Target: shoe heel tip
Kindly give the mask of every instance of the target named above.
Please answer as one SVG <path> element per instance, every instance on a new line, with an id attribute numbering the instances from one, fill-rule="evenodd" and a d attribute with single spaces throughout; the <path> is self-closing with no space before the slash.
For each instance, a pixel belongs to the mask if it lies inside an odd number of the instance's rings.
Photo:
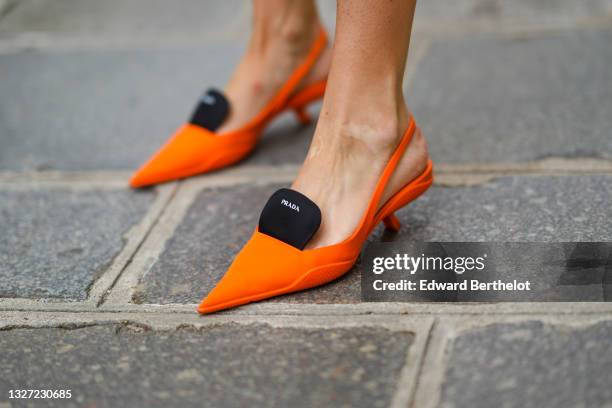
<path id="1" fill-rule="evenodd" d="M 294 109 L 295 113 L 300 124 L 305 125 L 312 123 L 312 119 L 311 115 L 307 112 L 305 108 L 301 107 L 303 108 L 298 108 Z"/>
<path id="2" fill-rule="evenodd" d="M 383 219 L 383 222 L 386 228 L 392 231 L 397 232 L 399 231 L 401 227 L 401 223 L 397 217 L 393 214 Z"/>

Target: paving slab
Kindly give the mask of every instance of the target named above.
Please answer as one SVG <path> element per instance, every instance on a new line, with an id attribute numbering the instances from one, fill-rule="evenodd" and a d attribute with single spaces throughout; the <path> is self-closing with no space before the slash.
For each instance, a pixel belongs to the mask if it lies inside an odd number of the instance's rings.
<path id="1" fill-rule="evenodd" d="M 404 227 L 396 236 L 385 232 L 380 227 L 369 240 L 402 242 L 425 241 L 514 241 L 519 242 L 610 241 L 612 226 L 607 220 L 612 217 L 612 208 L 608 205 L 612 194 L 612 176 L 547 177 L 505 177 L 480 186 L 459 188 L 434 187 L 422 197 L 398 213 Z M 258 220 L 259 212 L 273 191 L 282 186 L 241 185 L 207 190 L 201 193 L 172 237 L 158 260 L 144 278 L 136 292 L 135 301 L 139 303 L 197 303 L 209 292 L 223 275 L 234 257 L 249 237 Z M 361 300 L 360 279 L 360 263 L 353 270 L 338 280 L 320 288 L 277 298 L 272 301 L 303 303 L 357 303 Z"/>
<path id="2" fill-rule="evenodd" d="M 146 36 L 162 40 L 169 35 L 189 34 L 206 42 L 211 36 L 229 35 L 230 30 L 239 28 L 239 23 L 251 13 L 247 4 L 233 2 L 208 2 L 204 4 L 197 0 L 181 0 L 170 2 L 162 0 L 106 0 L 101 2 L 94 0 L 19 0 L 13 10 L 8 13 L 0 25 L 0 38 L 10 33 L 33 32 L 41 33 L 91 37 L 95 36 L 103 40 L 109 37 L 118 37 L 128 42 L 139 36 Z"/>
<path id="3" fill-rule="evenodd" d="M 55 298 L 81 300 L 86 298 L 88 288 L 100 274 L 104 272 L 124 246 L 124 234 L 132 227 L 139 223 L 153 200 L 154 194 L 150 192 L 108 191 L 70 191 L 61 189 L 42 191 L 0 191 L 0 223 L 2 230 L 0 237 L 0 297 L 17 298 Z"/>
<path id="4" fill-rule="evenodd" d="M 240 56 L 241 48 L 221 43 L 207 48 L 193 49 L 140 50 L 124 51 L 70 51 L 49 53 L 27 52 L 0 55 L 0 69 L 5 79 L 0 84 L 0 170 L 103 170 L 134 169 L 154 153 L 173 132 L 188 118 L 199 95 L 210 86 L 223 87 L 229 74 L 226 66 L 233 66 Z M 305 156 L 315 125 L 300 126 L 292 114 L 288 113 L 272 124 L 259 147 L 249 160 L 256 164 L 300 163 Z M 317 106 L 312 106 L 312 113 L 317 114 Z"/>
<path id="5" fill-rule="evenodd" d="M 11 10 L 9 9 L 13 6 L 14 0 L 0 0 L 0 19 L 1 19 L 6 16 L 6 14 Z"/>
<path id="6" fill-rule="evenodd" d="M 609 373 L 612 366 L 612 351 L 609 346 L 609 340 L 612 335 L 612 322 L 608 321 L 585 327 L 569 327 L 534 321 L 525 323 L 505 324 L 495 324 L 463 333 L 453 340 L 447 349 L 449 359 L 442 387 L 440 407 L 489 407 L 493 406 L 514 407 L 603 407 L 612 404 L 612 385 Z"/>
<path id="7" fill-rule="evenodd" d="M 608 68 L 612 62 L 612 33 L 608 31 L 569 31 L 537 37 L 495 38 L 483 36 L 473 36 L 434 42 L 418 66 L 408 94 L 408 101 L 428 141 L 434 161 L 447 163 L 476 162 L 519 162 L 554 156 L 569 157 L 595 157 L 612 159 L 612 115 L 612 71 Z"/>
<path id="8" fill-rule="evenodd" d="M 78 51 L 47 54 L 34 52 L 0 55 L 0 69 L 7 79 L 0 84 L 2 99 L 0 106 L 0 132 L 4 147 L 0 153 L 0 170 L 78 170 L 133 169 L 149 157 L 188 116 L 201 92 L 211 84 L 225 83 L 226 75 L 223 63 L 211 64 L 210 59 L 222 61 L 239 57 L 239 51 L 220 46 L 203 50 L 129 51 Z"/>
<path id="9" fill-rule="evenodd" d="M 612 208 L 609 204 L 612 196 L 612 176 L 606 175 L 586 176 L 545 176 L 503 177 L 480 186 L 457 188 L 432 188 L 422 197 L 398 212 L 404 228 L 392 239 L 399 240 L 477 242 L 549 242 L 610 241 L 612 236 L 612 224 L 608 222 L 612 215 Z"/>
<path id="10" fill-rule="evenodd" d="M 24 0 L 14 1 L 2 0 L 7 4 L 18 4 L 7 15 L 0 26 L 0 37 L 12 34 L 27 32 L 43 33 L 51 35 L 90 37 L 97 36 L 104 40 L 114 37 L 128 43 L 139 37 L 163 41 L 173 37 L 186 41 L 205 41 L 217 37 L 245 37 L 248 33 L 251 10 L 250 4 L 230 2 L 210 2 L 203 6 L 199 0 L 180 0 L 175 2 L 138 0 L 123 1 L 115 0 L 101 2 L 94 0 Z M 601 17 L 612 13 L 612 0 L 588 0 L 577 2 L 571 0 L 555 1 L 537 1 L 523 0 L 511 2 L 496 0 L 460 0 L 449 2 L 425 2 L 417 3 L 415 30 L 444 30 L 451 26 L 471 27 L 474 23 L 505 24 L 509 26 L 566 26 L 578 20 Z M 326 25 L 333 31 L 335 16 L 335 2 L 319 1 L 319 11 Z"/>
<path id="11" fill-rule="evenodd" d="M 568 0 L 545 1 L 521 0 L 509 2 L 501 0 L 459 0 L 457 1 L 417 2 L 417 6 L 415 18 L 415 29 L 448 28 L 449 24 L 457 25 L 462 24 L 468 27 L 476 22 L 486 21 L 499 27 L 500 23 L 505 23 L 509 26 L 519 25 L 523 26 L 530 25 L 538 27 L 554 25 L 566 25 L 576 20 L 603 16 L 612 12 L 612 0 L 587 0 L 579 2 Z"/>
<path id="12" fill-rule="evenodd" d="M 72 400 L 53 400 L 56 406 L 149 406 L 154 407 L 177 406 L 234 407 L 238 406 L 303 407 L 328 406 L 388 407 L 391 401 L 407 351 L 413 340 L 413 333 L 366 327 L 322 329 L 277 328 L 259 324 L 255 325 L 222 325 L 199 329 L 183 328 L 172 331 L 154 331 L 146 327 L 109 325 L 69 329 L 54 328 L 5 330 L 0 332 L 0 344 L 3 352 L 0 358 L 0 402 L 6 398 L 9 389 L 35 388 L 72 390 Z"/>

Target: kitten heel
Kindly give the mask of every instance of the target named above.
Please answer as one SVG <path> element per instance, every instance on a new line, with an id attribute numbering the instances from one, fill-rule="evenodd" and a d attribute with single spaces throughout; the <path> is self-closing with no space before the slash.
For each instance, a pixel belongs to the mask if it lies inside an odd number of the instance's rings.
<path id="1" fill-rule="evenodd" d="M 393 213 L 382 219 L 386 228 L 394 232 L 398 232 L 399 231 L 401 227 L 401 223 L 397 217 L 394 213 Z"/>

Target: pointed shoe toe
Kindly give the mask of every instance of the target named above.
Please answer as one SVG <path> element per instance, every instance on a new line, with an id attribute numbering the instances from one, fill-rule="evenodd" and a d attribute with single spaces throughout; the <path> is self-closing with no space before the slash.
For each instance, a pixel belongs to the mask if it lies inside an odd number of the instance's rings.
<path id="1" fill-rule="evenodd" d="M 303 261 L 300 250 L 271 237 L 256 231 L 238 255 L 226 273 L 211 292 L 205 297 L 198 307 L 198 312 L 204 314 L 241 305 L 287 292 L 300 277 L 307 268 Z"/>
<path id="2" fill-rule="evenodd" d="M 186 124 L 177 130 L 164 146 L 155 153 L 150 160 L 134 173 L 130 181 L 130 186 L 134 188 L 144 187 L 155 184 L 184 178 L 225 166 L 244 154 L 248 148 L 243 147 L 240 143 L 236 143 L 232 146 L 230 142 L 235 140 L 230 138 L 220 137 L 209 131 L 196 125 Z"/>

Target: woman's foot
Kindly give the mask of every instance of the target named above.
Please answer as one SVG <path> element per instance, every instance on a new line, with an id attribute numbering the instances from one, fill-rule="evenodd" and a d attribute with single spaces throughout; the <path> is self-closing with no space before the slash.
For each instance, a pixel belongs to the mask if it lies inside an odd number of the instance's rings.
<path id="1" fill-rule="evenodd" d="M 229 116 L 216 133 L 223 133 L 240 128 L 254 118 L 276 95 L 298 66 L 304 62 L 322 28 L 317 15 L 304 11 L 287 16 L 276 14 L 284 18 L 273 21 L 255 22 L 251 39 L 248 47 L 225 89 L 225 94 L 229 101 L 231 107 Z M 326 78 L 328 73 L 331 59 L 331 49 L 328 45 L 321 53 L 313 67 L 295 91 Z"/>
<path id="2" fill-rule="evenodd" d="M 334 104 L 333 97 L 326 97 L 314 137 L 306 159 L 292 187 L 314 201 L 322 211 L 321 227 L 306 248 L 322 247 L 338 243 L 349 237 L 358 226 L 366 210 L 382 172 L 399 143 L 410 122 L 403 98 L 399 97 L 397 101 L 387 102 L 356 98 L 348 107 L 345 101 L 343 109 Z M 388 184 L 379 203 L 379 207 L 404 186 L 423 172 L 427 164 L 428 154 L 426 142 L 420 132 L 415 133 Z"/>

